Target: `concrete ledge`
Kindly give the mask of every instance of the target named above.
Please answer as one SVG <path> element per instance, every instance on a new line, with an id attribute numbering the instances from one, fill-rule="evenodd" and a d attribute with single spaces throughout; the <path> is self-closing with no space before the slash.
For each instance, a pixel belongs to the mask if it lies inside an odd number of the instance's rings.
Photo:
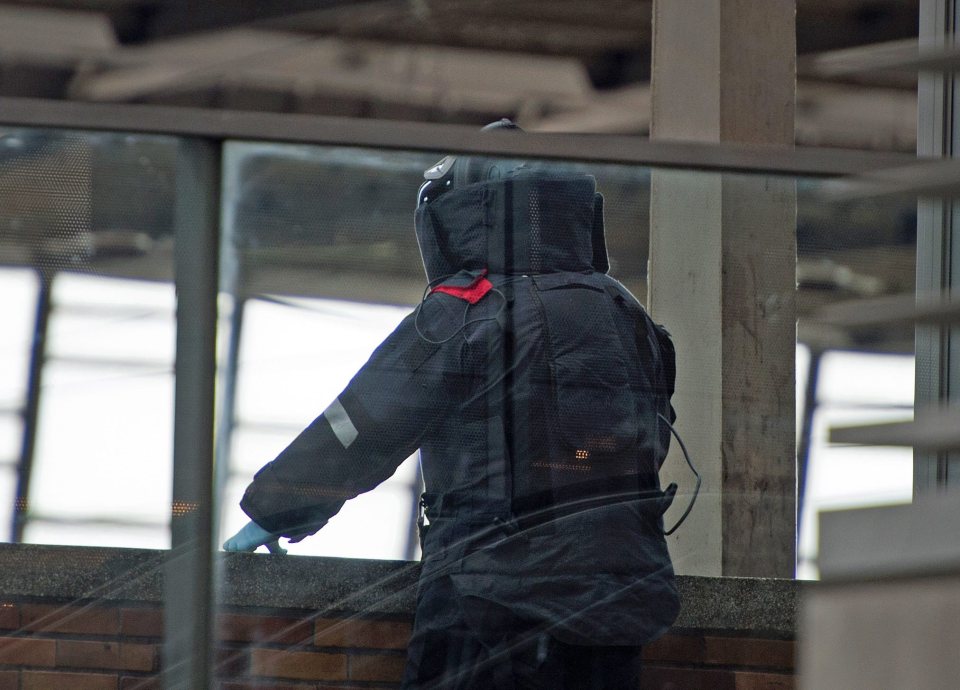
<path id="1" fill-rule="evenodd" d="M 277 609 L 307 609 L 318 612 L 358 612 L 393 615 L 413 615 L 419 564 L 409 562 L 219 553 L 217 563 L 221 586 L 218 599 L 222 605 Z M 163 594 L 162 581 L 165 560 L 176 555 L 166 551 L 91 547 L 0 544 L 0 597 L 67 600 L 99 600 L 161 603 Z M 737 635 L 794 639 L 799 595 L 804 583 L 788 580 L 680 576 L 678 580 L 683 606 L 674 631 L 705 631 Z"/>
<path id="2" fill-rule="evenodd" d="M 711 632 L 780 639 L 792 639 L 796 637 L 799 603 L 802 591 L 815 583 L 793 580 L 757 578 L 678 576 L 678 586 L 681 595 L 682 609 L 673 629 L 676 632 L 686 631 Z"/>

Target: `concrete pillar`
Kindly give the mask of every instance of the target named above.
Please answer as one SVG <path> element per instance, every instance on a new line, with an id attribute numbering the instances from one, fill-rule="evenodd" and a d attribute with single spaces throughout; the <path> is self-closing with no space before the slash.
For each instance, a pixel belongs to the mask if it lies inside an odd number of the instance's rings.
<path id="1" fill-rule="evenodd" d="M 683 527 L 669 539 L 676 569 L 686 574 L 794 577 L 796 535 L 795 347 L 796 194 L 794 180 L 762 175 L 662 170 L 652 175 L 649 304 L 652 315 L 673 333 L 678 353 L 677 425 L 704 479 L 699 502 Z M 793 146 L 796 65 L 795 0 L 655 0 L 653 21 L 652 138 Z M 689 471 L 674 447 L 662 480 L 691 486 Z"/>

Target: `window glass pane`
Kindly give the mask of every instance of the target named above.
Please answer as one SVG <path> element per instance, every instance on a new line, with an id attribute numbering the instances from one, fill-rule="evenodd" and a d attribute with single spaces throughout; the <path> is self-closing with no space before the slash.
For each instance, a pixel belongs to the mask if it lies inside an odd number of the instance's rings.
<path id="1" fill-rule="evenodd" d="M 47 366 L 33 489 L 31 495 L 31 509 L 37 517 L 58 516 L 75 519 L 152 520 L 158 532 L 163 532 L 170 504 L 171 415 L 173 394 L 171 362 L 141 363 L 120 360 L 118 364 L 52 360 Z M 109 538 L 108 531 L 99 526 L 91 531 L 91 543 L 101 544 Z"/>
<path id="2" fill-rule="evenodd" d="M 231 454 L 232 475 L 226 483 L 223 532 L 232 535 L 247 519 L 236 507 L 251 476 L 269 459 L 277 455 L 346 386 L 355 371 L 362 366 L 373 350 L 394 328 L 410 309 L 313 298 L 269 296 L 245 301 Z M 374 558 L 402 558 L 408 554 L 416 460 L 416 456 L 404 463 L 380 488 L 349 503 L 318 536 L 289 546 L 290 554 Z"/>
<path id="3" fill-rule="evenodd" d="M 0 304 L 0 317 L 4 326 L 0 334 L 0 413 L 11 413 L 20 408 L 26 391 L 29 362 L 29 356 L 37 293 L 37 282 L 35 274 L 30 270 L 0 266 L 0 290 L 4 297 Z"/>
<path id="4" fill-rule="evenodd" d="M 901 355 L 855 352 L 831 352 L 824 356 L 822 364 L 822 385 L 820 389 L 820 402 L 831 405 L 874 406 L 884 408 L 903 408 L 912 409 L 914 394 L 914 357 Z"/>
<path id="5" fill-rule="evenodd" d="M 32 270 L 0 265 L 0 294 L 4 295 L 0 303 L 0 358 L 0 517 L 0 523 L 4 530 L 1 534 L 8 537 L 16 486 L 16 466 L 20 456 L 23 442 L 23 414 L 25 409 L 31 346 L 35 320 L 37 293 L 37 278 Z"/>
<path id="6" fill-rule="evenodd" d="M 800 533 L 799 572 L 804 577 L 816 577 L 817 512 L 821 511 L 911 502 L 913 493 L 913 449 L 908 447 L 860 447 L 829 443 L 829 430 L 834 427 L 865 425 L 905 421 L 913 418 L 914 358 L 910 355 L 834 351 L 823 355 L 820 366 L 818 399 L 814 416 L 807 496 Z"/>
<path id="7" fill-rule="evenodd" d="M 64 273 L 55 284 L 53 297 L 57 311 L 57 317 L 49 329 L 48 355 L 53 358 L 117 361 L 147 366 L 156 361 L 168 366 L 173 359 L 175 341 L 173 332 L 169 328 L 175 307 L 175 295 L 171 284 Z M 135 361 L 131 361 L 131 353 L 136 353 Z"/>
<path id="8" fill-rule="evenodd" d="M 0 457 L 5 468 L 12 471 L 20 452 L 22 429 L 22 419 L 18 409 L 0 416 Z"/>
<path id="9" fill-rule="evenodd" d="M 243 338 L 240 355 L 244 373 L 238 391 L 237 414 L 240 419 L 261 423 L 280 423 L 294 421 L 301 426 L 312 420 L 314 411 L 323 407 L 341 391 L 379 343 L 390 333 L 408 312 L 408 308 L 300 298 L 281 302 L 252 300 L 245 304 Z"/>
<path id="10" fill-rule="evenodd" d="M 21 519 L 22 539 L 29 542 L 157 547 L 169 544 L 168 526 L 170 495 L 174 337 L 174 291 L 171 281 L 176 141 L 168 137 L 48 130 L 0 129 L 0 263 L 11 267 L 0 272 L 6 282 L 19 275 L 19 290 L 3 290 L 20 297 L 0 307 L 5 325 L 0 348 L 31 342 L 39 287 L 37 277 L 25 282 L 22 275 L 42 276 L 49 290 L 49 307 L 42 325 L 44 346 L 33 452 L 28 459 L 30 481 Z M 26 394 L 26 356 L 5 357 L 0 401 L 22 407 Z"/>
<path id="11" fill-rule="evenodd" d="M 914 324 L 905 322 L 860 327 L 822 320 L 820 309 L 831 305 L 892 295 L 911 295 L 915 289 L 916 243 L 916 203 L 912 199 L 883 197 L 838 199 L 829 196 L 822 181 L 803 179 L 798 181 L 797 237 L 798 241 L 798 340 L 804 347 L 798 358 L 798 442 L 802 448 L 803 419 L 810 420 L 809 457 L 798 547 L 798 577 L 817 578 L 817 521 L 820 510 L 909 502 L 913 491 L 912 448 L 858 447 L 829 443 L 829 432 L 832 427 L 875 424 L 908 420 L 913 416 L 914 386 Z M 815 398 L 806 401 L 803 396 L 813 374 Z"/>

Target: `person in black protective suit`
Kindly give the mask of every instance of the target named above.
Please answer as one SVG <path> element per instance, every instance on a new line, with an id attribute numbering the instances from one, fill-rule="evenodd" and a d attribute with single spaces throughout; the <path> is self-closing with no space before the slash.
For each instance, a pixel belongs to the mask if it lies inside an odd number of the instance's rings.
<path id="1" fill-rule="evenodd" d="M 252 522 L 224 545 L 227 550 L 252 550 L 281 536 L 298 540 L 321 529 L 348 499 L 376 487 L 419 447 L 425 487 L 422 504 L 428 525 L 422 530 L 423 557 L 414 627 L 404 682 L 406 688 L 638 688 L 641 646 L 661 635 L 673 622 L 680 606 L 663 532 L 663 515 L 676 487 L 661 491 L 657 474 L 670 442 L 675 354 L 666 331 L 654 324 L 631 293 L 609 275 L 602 220 L 602 200 L 592 176 L 559 171 L 558 167 L 480 157 L 447 157 L 426 172 L 415 216 L 417 236 L 429 283 L 424 300 L 382 343 L 334 402 L 271 462 L 256 474 L 240 504 Z M 516 127 L 504 120 L 493 127 Z"/>

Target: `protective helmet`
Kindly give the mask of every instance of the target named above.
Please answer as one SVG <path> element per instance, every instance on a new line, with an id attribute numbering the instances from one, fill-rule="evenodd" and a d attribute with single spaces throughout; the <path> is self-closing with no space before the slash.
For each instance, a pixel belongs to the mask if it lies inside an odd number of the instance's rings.
<path id="1" fill-rule="evenodd" d="M 429 203 L 445 193 L 476 182 L 503 178 L 525 166 L 524 161 L 492 158 L 484 156 L 465 156 L 447 155 L 435 164 L 425 170 L 423 174 L 425 180 L 418 190 L 417 207 Z M 524 131 L 507 117 L 482 127 L 481 131 L 504 129 Z"/>
<path id="2" fill-rule="evenodd" d="M 415 218 L 416 235 L 428 281 L 432 284 L 463 270 L 472 271 L 485 269 L 492 273 L 511 274 L 516 271 L 538 273 L 549 269 L 607 271 L 609 267 L 604 239 L 602 196 L 596 192 L 596 181 L 593 176 L 571 169 L 561 162 L 490 157 L 484 155 L 450 156 L 443 158 L 424 172 L 425 181 L 419 189 Z M 507 118 L 483 127 L 484 132 L 495 129 L 521 129 Z"/>

